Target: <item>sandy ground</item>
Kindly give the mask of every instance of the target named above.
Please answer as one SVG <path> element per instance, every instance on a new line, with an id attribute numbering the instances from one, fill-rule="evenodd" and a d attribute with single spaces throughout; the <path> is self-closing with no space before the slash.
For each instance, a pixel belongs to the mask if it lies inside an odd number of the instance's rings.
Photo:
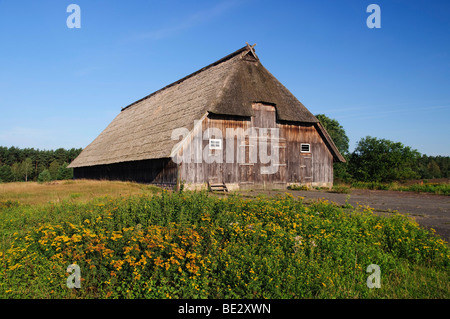
<path id="1" fill-rule="evenodd" d="M 363 205 L 367 205 L 372 208 L 377 213 L 387 215 L 391 214 L 396 211 L 414 218 L 422 226 L 435 229 L 438 234 L 446 241 L 450 243 L 450 197 L 438 195 L 422 193 L 392 191 L 370 190 L 352 190 L 350 194 L 331 193 L 326 191 L 285 191 L 297 196 L 301 196 L 305 198 L 305 202 L 323 198 L 336 203 L 340 205 L 344 205 L 347 199 L 352 206 Z M 269 195 L 273 195 L 281 192 L 273 191 L 266 191 L 265 194 Z"/>

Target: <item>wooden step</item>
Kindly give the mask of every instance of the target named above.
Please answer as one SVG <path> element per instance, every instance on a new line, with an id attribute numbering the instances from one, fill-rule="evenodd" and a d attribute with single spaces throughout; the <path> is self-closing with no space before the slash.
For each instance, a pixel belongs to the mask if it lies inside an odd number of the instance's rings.
<path id="1" fill-rule="evenodd" d="M 219 191 L 228 192 L 228 190 L 225 184 L 226 183 L 209 183 L 208 181 L 208 186 L 209 190 L 213 192 L 214 191 Z"/>

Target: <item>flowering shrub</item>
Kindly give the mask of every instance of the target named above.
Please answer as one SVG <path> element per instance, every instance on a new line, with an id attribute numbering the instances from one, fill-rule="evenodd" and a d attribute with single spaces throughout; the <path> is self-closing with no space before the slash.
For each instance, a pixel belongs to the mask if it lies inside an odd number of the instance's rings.
<path id="1" fill-rule="evenodd" d="M 86 204 L 65 203 L 38 208 L 45 211 L 44 217 L 37 219 L 38 212 L 31 213 L 32 208 L 19 205 L 4 205 L 0 207 L 3 240 L 0 247 L 0 296 L 27 298 L 271 298 L 355 297 L 430 296 L 430 287 L 421 290 L 414 282 L 407 282 L 411 275 L 419 273 L 423 280 L 438 280 L 445 287 L 435 288 L 438 297 L 449 297 L 449 283 L 450 251 L 447 243 L 405 216 L 380 217 L 366 207 L 348 210 L 322 200 L 308 206 L 303 204 L 302 199 L 288 195 L 272 198 L 245 199 L 236 195 L 220 198 L 203 192 L 175 193 L 164 191 L 158 195 L 114 199 L 102 198 Z M 379 265 L 382 272 L 382 289 L 368 289 L 366 268 L 370 263 Z M 81 289 L 69 289 L 66 285 L 66 267 L 74 262 L 81 268 Z M 398 281 L 406 281 L 407 291 L 398 291 Z"/>

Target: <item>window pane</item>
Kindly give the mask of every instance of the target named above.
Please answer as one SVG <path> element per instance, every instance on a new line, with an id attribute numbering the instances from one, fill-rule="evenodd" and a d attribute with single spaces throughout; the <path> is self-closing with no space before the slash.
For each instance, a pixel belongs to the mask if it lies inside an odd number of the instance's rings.
<path id="1" fill-rule="evenodd" d="M 222 148 L 221 144 L 222 140 L 220 139 L 210 139 L 209 141 L 209 145 L 210 149 L 220 149 Z"/>
<path id="2" fill-rule="evenodd" d="M 301 152 L 310 152 L 310 144 L 301 144 Z"/>

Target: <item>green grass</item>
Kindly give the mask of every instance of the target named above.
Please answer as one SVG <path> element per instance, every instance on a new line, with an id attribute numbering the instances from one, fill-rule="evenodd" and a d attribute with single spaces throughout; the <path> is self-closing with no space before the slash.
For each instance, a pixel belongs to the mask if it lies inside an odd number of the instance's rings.
<path id="1" fill-rule="evenodd" d="M 292 184 L 287 187 L 288 190 L 296 190 L 305 191 L 309 190 L 308 187 L 309 186 L 304 185 Z"/>
<path id="2" fill-rule="evenodd" d="M 351 192 L 350 188 L 344 185 L 334 185 L 331 190 L 328 190 L 328 192 L 335 193 L 349 194 Z"/>
<path id="3" fill-rule="evenodd" d="M 397 186 L 395 190 L 407 191 L 422 192 L 435 193 L 433 194 L 446 195 L 446 196 L 450 195 L 450 183 L 446 183 L 442 184 L 438 183 L 426 183 L 422 184 L 415 184 L 407 186 Z"/>
<path id="4" fill-rule="evenodd" d="M 382 190 L 405 191 L 409 191 L 423 193 L 430 193 L 440 195 L 450 195 L 450 183 L 446 182 L 442 183 L 417 183 L 406 185 L 396 182 L 389 183 L 371 182 L 353 182 L 349 185 L 343 184 L 336 185 L 332 188 L 337 190 L 335 191 L 339 193 L 339 189 L 359 189 Z"/>
<path id="5" fill-rule="evenodd" d="M 288 194 L 272 198 L 264 197 L 249 200 L 234 194 L 224 198 L 201 192 L 174 193 L 163 191 L 156 194 L 148 194 L 125 197 L 99 197 L 87 202 L 70 198 L 62 202 L 39 205 L 25 205 L 13 200 L 3 200 L 0 204 L 0 298 L 450 298 L 450 251 L 448 243 L 408 218 L 397 214 L 391 217 L 376 216 L 369 208 L 345 209 L 324 201 L 305 206 L 300 198 L 295 198 Z M 73 263 L 80 265 L 82 281 L 80 289 L 68 289 L 66 267 Z M 378 264 L 381 270 L 381 288 L 369 289 L 366 284 L 368 274 L 365 269 L 371 264 Z"/>

